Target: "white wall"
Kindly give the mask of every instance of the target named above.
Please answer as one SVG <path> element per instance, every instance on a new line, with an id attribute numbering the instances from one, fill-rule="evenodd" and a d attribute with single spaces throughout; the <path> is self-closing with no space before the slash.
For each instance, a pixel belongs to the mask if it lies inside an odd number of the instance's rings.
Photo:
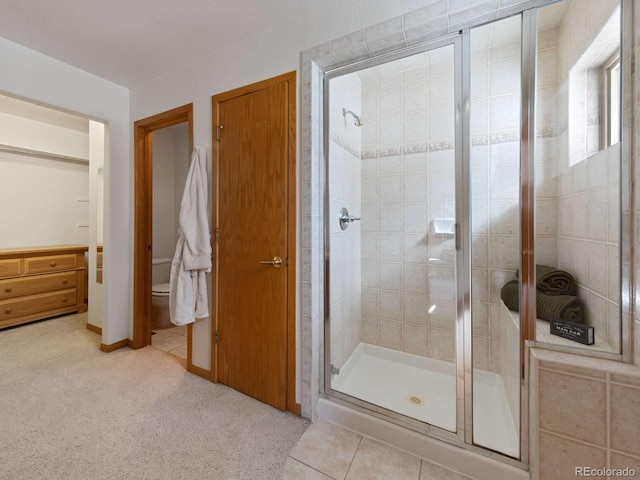
<path id="1" fill-rule="evenodd" d="M 153 217 L 152 221 L 153 229 L 152 245 L 153 251 L 153 257 L 172 257 L 177 238 L 176 207 L 176 196 L 180 188 L 174 178 L 174 173 L 176 161 L 176 148 L 174 142 L 174 135 L 172 129 L 162 129 L 153 133 L 153 199 L 152 203 Z"/>
<path id="2" fill-rule="evenodd" d="M 96 282 L 97 254 L 97 245 L 102 244 L 103 236 L 104 208 L 104 173 L 105 147 L 105 127 L 103 123 L 94 121 L 89 121 L 89 142 L 90 146 L 89 153 L 89 220 L 88 283 L 89 304 L 88 309 L 88 323 L 98 327 L 102 327 L 105 304 L 105 284 Z"/>
<path id="3" fill-rule="evenodd" d="M 0 111 L 0 144 L 25 148 L 38 151 L 80 158 L 87 159 L 89 154 L 88 127 L 83 131 L 34 120 L 6 113 Z"/>
<path id="4" fill-rule="evenodd" d="M 89 177 L 88 164 L 79 164 L 0 152 L 0 178 L 4 180 L 0 193 L 0 223 L 3 227 L 0 237 L 0 248 L 14 248 L 70 244 L 88 244 L 88 228 L 80 225 L 89 225 Z"/>
<path id="5" fill-rule="evenodd" d="M 110 344 L 129 337 L 132 331 L 132 304 L 131 300 L 132 284 L 132 172 L 129 111 L 129 90 L 84 71 L 4 39 L 0 38 L 0 64 L 2 68 L 0 79 L 0 91 L 19 97 L 107 122 L 107 161 L 105 165 L 105 261 L 104 280 L 106 299 L 102 325 L 102 343 Z"/>
<path id="6" fill-rule="evenodd" d="M 189 62 L 174 70 L 145 83 L 131 87 L 131 114 L 133 121 L 189 103 L 194 102 L 194 144 L 204 146 L 210 159 L 212 140 L 211 96 L 238 87 L 294 70 L 299 70 L 301 51 L 330 40 L 416 9 L 431 2 L 427 0 L 406 0 L 391 2 L 384 0 L 355 0 L 348 2 L 329 0 L 322 2 L 315 2 L 297 17 L 283 17 L 282 23 L 237 43 L 217 49 L 213 45 L 211 53 Z M 210 366 L 210 325 L 208 320 L 199 320 L 194 326 L 193 364 L 207 370 Z"/>
<path id="7" fill-rule="evenodd" d="M 153 257 L 173 258 L 178 238 L 179 219 L 180 205 L 188 171 L 189 163 L 188 126 L 186 122 L 174 126 L 154 131 L 153 136 L 153 214 L 152 223 L 153 227 L 152 250 Z M 153 284 L 168 283 L 170 266 L 166 264 L 153 265 L 152 276 Z"/>
<path id="8" fill-rule="evenodd" d="M 85 225 L 89 223 L 88 184 L 89 180 L 88 159 L 89 136 L 87 121 L 85 132 L 2 112 L 0 116 L 0 144 L 48 153 L 75 157 L 87 160 L 86 164 L 70 162 L 14 153 L 0 153 L 0 178 L 5 180 L 0 191 L 0 204 L 10 207 L 0 209 L 0 223 L 11 227 L 3 230 L 0 240 L 0 248 L 25 247 L 68 244 L 88 244 L 88 230 Z"/>

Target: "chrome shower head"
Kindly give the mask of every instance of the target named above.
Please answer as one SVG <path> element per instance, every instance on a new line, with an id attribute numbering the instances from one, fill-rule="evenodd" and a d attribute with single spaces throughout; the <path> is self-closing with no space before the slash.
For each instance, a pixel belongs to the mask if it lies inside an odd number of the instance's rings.
<path id="1" fill-rule="evenodd" d="M 346 110 L 344 107 L 342 110 L 343 117 L 347 118 L 346 117 L 347 113 L 348 114 L 352 116 L 354 120 L 354 125 L 358 127 L 362 126 L 363 124 L 359 116 L 350 110 Z"/>

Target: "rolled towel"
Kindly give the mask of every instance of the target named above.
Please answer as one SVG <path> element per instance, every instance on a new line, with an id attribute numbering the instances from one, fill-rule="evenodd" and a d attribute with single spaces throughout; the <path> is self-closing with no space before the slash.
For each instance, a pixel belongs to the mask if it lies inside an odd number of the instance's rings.
<path id="1" fill-rule="evenodd" d="M 568 272 L 552 267 L 544 265 L 536 265 L 536 288 L 547 295 L 575 295 L 576 291 L 576 285 L 574 277 Z"/>
<path id="2" fill-rule="evenodd" d="M 556 319 L 557 318 L 579 323 L 584 322 L 584 308 L 582 300 L 576 296 L 568 295 L 548 295 L 538 291 L 536 295 L 536 312 L 538 318 L 546 320 Z"/>
<path id="3" fill-rule="evenodd" d="M 576 283 L 574 278 L 569 272 L 545 265 L 536 265 L 536 288 L 547 295 L 575 295 L 576 291 Z M 519 272 L 515 274 L 518 276 Z"/>
<path id="4" fill-rule="evenodd" d="M 501 292 L 501 298 L 505 305 L 509 310 L 519 312 L 519 280 L 513 280 L 508 282 L 502 287 Z"/>
<path id="5" fill-rule="evenodd" d="M 536 314 L 538 319 L 549 320 L 556 318 L 567 320 L 579 323 L 584 322 L 584 306 L 582 300 L 576 296 L 568 295 L 548 295 L 538 290 L 536 293 Z M 509 310 L 519 312 L 519 280 L 513 280 L 506 283 L 501 290 L 501 298 Z"/>

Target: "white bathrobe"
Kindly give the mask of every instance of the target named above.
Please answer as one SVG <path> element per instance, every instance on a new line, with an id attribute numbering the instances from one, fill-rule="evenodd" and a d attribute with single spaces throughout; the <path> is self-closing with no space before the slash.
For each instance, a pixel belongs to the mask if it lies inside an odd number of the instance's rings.
<path id="1" fill-rule="evenodd" d="M 207 211 L 208 189 L 207 162 L 205 149 L 198 146 L 193 149 L 190 167 L 181 203 L 179 218 L 178 240 L 172 264 L 170 280 L 170 317 L 173 324 L 182 325 L 192 323 L 198 318 L 209 317 L 206 273 L 211 272 L 212 263 L 211 259 L 212 253 Z"/>

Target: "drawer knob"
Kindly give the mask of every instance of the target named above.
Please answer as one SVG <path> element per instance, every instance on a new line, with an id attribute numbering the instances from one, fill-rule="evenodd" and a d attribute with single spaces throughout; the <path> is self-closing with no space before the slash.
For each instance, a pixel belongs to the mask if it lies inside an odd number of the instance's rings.
<path id="1" fill-rule="evenodd" d="M 62 283 L 65 284 L 69 283 L 68 282 L 68 279 L 63 279 Z"/>
<path id="2" fill-rule="evenodd" d="M 12 291 L 12 287 L 5 287 L 5 292 L 7 293 L 11 293 Z"/>
<path id="3" fill-rule="evenodd" d="M 51 261 L 50 264 L 51 267 L 55 267 L 57 265 L 56 261 Z"/>
<path id="4" fill-rule="evenodd" d="M 62 303 L 67 302 L 68 299 L 67 296 L 63 296 L 65 297 L 62 297 L 62 302 L 64 302 Z"/>
<path id="5" fill-rule="evenodd" d="M 12 308 L 8 307 L 7 306 L 4 310 L 5 314 L 10 314 L 12 312 Z"/>

